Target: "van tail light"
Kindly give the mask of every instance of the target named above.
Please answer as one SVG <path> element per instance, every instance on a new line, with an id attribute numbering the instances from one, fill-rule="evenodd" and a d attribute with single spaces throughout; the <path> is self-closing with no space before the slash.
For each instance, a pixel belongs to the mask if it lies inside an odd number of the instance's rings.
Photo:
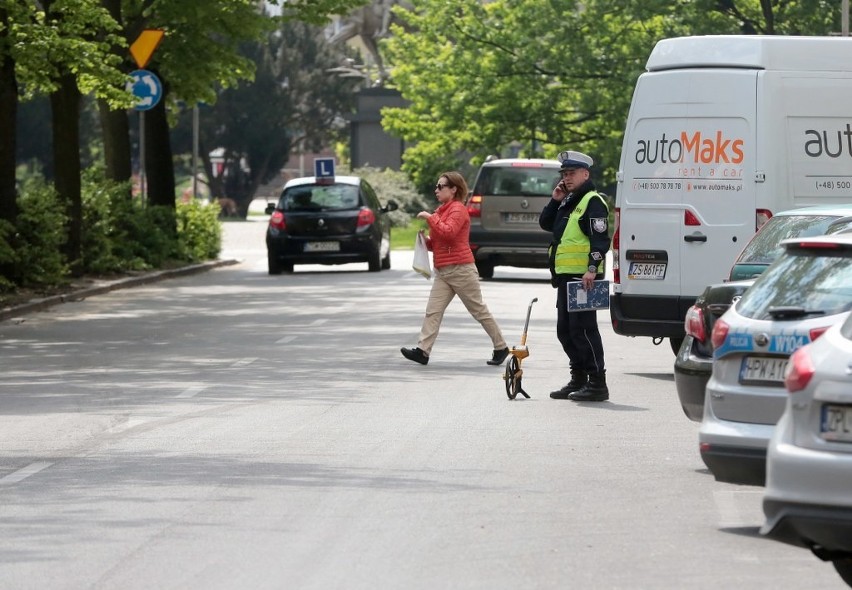
<path id="1" fill-rule="evenodd" d="M 696 215 L 692 211 L 688 210 L 684 210 L 684 226 L 698 226 L 702 225 L 700 221 Z"/>
<path id="2" fill-rule="evenodd" d="M 807 345 L 800 348 L 794 352 L 790 359 L 784 381 L 785 386 L 788 392 L 792 393 L 805 389 L 816 371 L 809 353 L 811 347 Z"/>
<path id="3" fill-rule="evenodd" d="M 467 210 L 469 217 L 474 218 L 481 218 L 482 195 L 473 195 L 468 199 L 467 206 Z"/>
<path id="4" fill-rule="evenodd" d="M 356 224 L 356 228 L 359 229 L 368 227 L 374 223 L 376 219 L 375 215 L 371 209 L 367 208 L 363 208 L 359 210 Z"/>
<path id="5" fill-rule="evenodd" d="M 727 337 L 730 328 L 728 324 L 720 318 L 714 324 L 711 336 L 711 342 L 714 348 L 717 349 L 721 347 Z"/>
<path id="6" fill-rule="evenodd" d="M 771 210 L 766 209 L 756 209 L 755 227 L 755 231 L 759 230 L 772 216 Z"/>
<path id="7" fill-rule="evenodd" d="M 706 333 L 702 309 L 694 305 L 689 308 L 687 312 L 684 323 L 685 332 L 703 344 L 706 339 Z"/>
<path id="8" fill-rule="evenodd" d="M 613 273 L 613 282 L 616 284 L 620 284 L 620 271 L 619 258 L 620 236 L 620 208 L 616 208 L 614 214 L 614 219 L 615 229 L 613 235 L 611 249 L 612 247 Z"/>
<path id="9" fill-rule="evenodd" d="M 275 210 L 270 217 L 269 223 L 269 227 L 277 230 L 282 231 L 286 230 L 286 224 L 285 217 L 282 211 L 279 210 Z"/>

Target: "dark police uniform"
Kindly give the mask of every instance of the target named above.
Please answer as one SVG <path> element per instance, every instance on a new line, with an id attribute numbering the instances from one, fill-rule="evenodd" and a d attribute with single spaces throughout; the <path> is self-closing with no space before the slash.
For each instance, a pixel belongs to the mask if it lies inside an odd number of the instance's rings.
<path id="1" fill-rule="evenodd" d="M 552 393 L 550 397 L 583 401 L 585 397 L 590 397 L 589 401 L 601 401 L 608 398 L 604 374 L 605 370 L 603 346 L 597 324 L 596 311 L 567 312 L 567 281 L 581 281 L 586 270 L 596 272 L 596 279 L 604 279 L 604 259 L 610 245 L 608 226 L 608 209 L 603 199 L 596 191 L 593 183 L 588 179 L 576 190 L 568 195 L 561 201 L 551 200 L 541 212 L 539 222 L 541 227 L 553 234 L 549 264 L 553 285 L 557 290 L 557 336 L 570 362 L 572 380 L 563 388 Z M 585 267 L 578 267 L 577 256 L 573 265 L 557 262 L 556 253 L 567 229 L 570 215 L 581 204 L 585 205 L 585 210 L 579 218 L 572 232 L 578 235 L 577 229 L 588 239 Z"/>

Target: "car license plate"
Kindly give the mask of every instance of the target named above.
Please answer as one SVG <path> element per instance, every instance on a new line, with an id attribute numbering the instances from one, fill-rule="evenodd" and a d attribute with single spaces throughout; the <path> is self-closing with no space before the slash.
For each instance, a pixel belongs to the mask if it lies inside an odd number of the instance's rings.
<path id="1" fill-rule="evenodd" d="M 747 356 L 742 359 L 740 374 L 740 383 L 757 383 L 783 385 L 784 377 L 785 370 L 790 358 L 771 357 Z"/>
<path id="2" fill-rule="evenodd" d="M 304 252 L 335 252 L 340 250 L 340 246 L 339 242 L 333 241 L 326 241 L 322 242 L 306 242 L 304 246 Z"/>
<path id="3" fill-rule="evenodd" d="M 539 214 L 535 213 L 504 213 L 504 219 L 506 223 L 533 223 L 537 224 L 539 219 Z"/>
<path id="4" fill-rule="evenodd" d="M 821 409 L 821 416 L 820 429 L 822 438 L 829 441 L 852 442 L 852 406 L 844 406 L 824 404 Z"/>
<path id="5" fill-rule="evenodd" d="M 628 275 L 628 279 L 637 280 L 664 280 L 667 267 L 667 263 L 637 262 L 630 262 Z"/>

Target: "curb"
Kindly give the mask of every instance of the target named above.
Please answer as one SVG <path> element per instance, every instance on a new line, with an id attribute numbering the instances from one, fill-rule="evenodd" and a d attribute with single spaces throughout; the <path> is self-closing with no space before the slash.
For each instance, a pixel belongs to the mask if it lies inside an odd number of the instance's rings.
<path id="1" fill-rule="evenodd" d="M 36 299 L 20 305 L 0 309 L 0 322 L 18 316 L 44 310 L 50 307 L 67 302 L 80 301 L 90 297 L 117 290 L 203 272 L 220 267 L 238 264 L 240 260 L 230 259 L 206 262 L 173 269 L 151 272 L 143 275 L 124 278 L 111 281 L 104 281 L 97 285 L 69 293 Z"/>

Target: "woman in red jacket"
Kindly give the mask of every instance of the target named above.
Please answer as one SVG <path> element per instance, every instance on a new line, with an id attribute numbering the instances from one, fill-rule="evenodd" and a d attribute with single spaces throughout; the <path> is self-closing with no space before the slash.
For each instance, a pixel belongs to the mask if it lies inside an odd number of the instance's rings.
<path id="1" fill-rule="evenodd" d="M 441 175 L 435 188 L 436 197 L 441 204 L 433 214 L 423 210 L 416 217 L 426 220 L 429 227 L 427 246 L 433 253 L 434 280 L 427 305 L 417 348 L 401 348 L 402 355 L 406 358 L 424 365 L 428 363 L 430 353 L 438 334 L 444 313 L 453 298 L 457 295 L 473 318 L 479 322 L 491 339 L 494 348 L 491 359 L 486 362 L 490 365 L 500 365 L 508 356 L 509 350 L 499 327 L 482 299 L 478 274 L 469 242 L 470 220 L 464 202 L 469 191 L 462 175 L 457 172 L 447 172 Z"/>

